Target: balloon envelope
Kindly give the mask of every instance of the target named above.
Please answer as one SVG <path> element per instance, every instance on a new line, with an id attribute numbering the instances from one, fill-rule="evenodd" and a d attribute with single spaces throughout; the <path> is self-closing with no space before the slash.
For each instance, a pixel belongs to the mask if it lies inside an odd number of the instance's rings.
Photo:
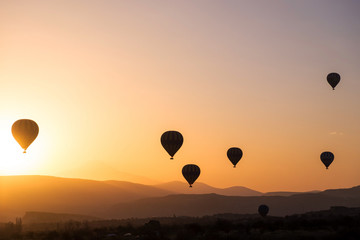
<path id="1" fill-rule="evenodd" d="M 259 214 L 263 217 L 267 217 L 265 216 L 267 215 L 269 211 L 269 207 L 267 205 L 263 204 L 259 206 L 258 209 Z"/>
<path id="2" fill-rule="evenodd" d="M 237 163 L 239 162 L 243 155 L 243 153 L 241 149 L 236 147 L 231 147 L 233 148 L 228 149 L 227 154 L 228 158 L 234 166 L 235 169 Z"/>
<path id="3" fill-rule="evenodd" d="M 327 76 L 327 80 L 329 84 L 330 84 L 333 89 L 334 90 L 337 85 L 340 81 L 341 78 L 339 74 L 337 73 L 329 73 Z"/>
<path id="4" fill-rule="evenodd" d="M 182 170 L 182 173 L 184 177 L 189 184 L 189 187 L 192 187 L 192 185 L 196 180 L 199 177 L 200 173 L 200 169 L 197 165 L 193 164 L 188 164 L 184 166 Z"/>
<path id="5" fill-rule="evenodd" d="M 24 150 L 25 154 L 26 150 L 30 145 L 36 138 L 37 137 L 39 132 L 39 128 L 35 121 L 28 119 L 20 119 L 15 122 L 12 126 L 12 134 L 15 139 Z"/>
<path id="6" fill-rule="evenodd" d="M 334 154 L 331 152 L 327 152 L 329 151 L 321 153 L 320 158 L 322 162 L 326 167 L 327 170 L 328 168 L 333 161 L 334 159 Z"/>
<path id="7" fill-rule="evenodd" d="M 180 132 L 174 131 L 168 131 L 164 133 L 163 133 L 161 137 L 161 143 L 164 148 L 168 153 L 171 157 L 170 159 L 173 159 L 173 157 L 178 150 L 179 150 L 183 143 L 183 137 Z"/>

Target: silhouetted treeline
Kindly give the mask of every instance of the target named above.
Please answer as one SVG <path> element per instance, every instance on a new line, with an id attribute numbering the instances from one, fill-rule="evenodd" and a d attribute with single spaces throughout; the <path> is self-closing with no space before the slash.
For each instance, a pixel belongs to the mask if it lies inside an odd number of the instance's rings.
<path id="1" fill-rule="evenodd" d="M 0 225 L 0 240 L 13 240 L 17 239 L 24 240 L 75 240 L 130 239 L 149 240 L 153 239 L 166 240 L 225 239 L 229 240 L 236 239 L 247 239 L 251 240 L 262 239 L 324 239 L 328 240 L 337 239 L 360 239 L 360 208 L 334 207 L 326 211 L 310 212 L 305 214 L 282 217 L 267 217 L 263 218 L 257 215 L 221 214 L 197 218 L 193 217 L 170 217 L 164 218 L 142 219 L 110 220 L 105 221 L 81 222 L 71 221 L 49 225 L 43 224 L 43 231 L 33 229 L 29 226 L 23 226 L 20 218 L 14 223 L 8 223 Z"/>

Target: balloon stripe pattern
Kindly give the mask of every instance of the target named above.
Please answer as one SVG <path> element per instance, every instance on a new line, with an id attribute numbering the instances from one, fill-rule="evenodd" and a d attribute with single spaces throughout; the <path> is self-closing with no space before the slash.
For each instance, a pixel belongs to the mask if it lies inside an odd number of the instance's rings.
<path id="1" fill-rule="evenodd" d="M 321 153 L 320 158 L 323 163 L 326 167 L 327 170 L 328 168 L 333 161 L 334 159 L 334 154 L 331 152 L 326 151 L 326 152 Z"/>
<path id="2" fill-rule="evenodd" d="M 243 153 L 241 149 L 236 147 L 231 147 L 233 148 L 228 149 L 227 154 L 228 157 L 231 162 L 234 166 L 235 169 L 237 163 L 239 162 L 243 155 Z"/>
<path id="3" fill-rule="evenodd" d="M 12 134 L 15 139 L 24 150 L 25 154 L 27 149 L 36 138 L 37 137 L 39 132 L 39 128 L 35 121 L 28 119 L 20 119 L 15 122 L 12 126 Z"/>
<path id="4" fill-rule="evenodd" d="M 192 184 L 196 181 L 200 174 L 200 169 L 197 165 L 193 164 L 188 164 L 184 166 L 182 170 L 182 173 L 184 177 L 189 184 L 189 187 L 192 187 Z"/>
<path id="5" fill-rule="evenodd" d="M 168 131 L 164 133 L 163 133 L 161 137 L 161 143 L 164 148 L 168 153 L 171 157 L 170 159 L 173 159 L 173 157 L 175 154 L 181 147 L 183 143 L 183 137 L 180 132 L 174 131 Z"/>

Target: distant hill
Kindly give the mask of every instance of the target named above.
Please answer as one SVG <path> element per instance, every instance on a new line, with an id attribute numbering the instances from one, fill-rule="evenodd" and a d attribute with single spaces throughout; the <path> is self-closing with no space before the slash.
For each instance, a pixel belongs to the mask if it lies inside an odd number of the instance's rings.
<path id="1" fill-rule="evenodd" d="M 43 176 L 0 176 L 0 184 L 1 188 L 0 195 L 0 212 L 1 220 L 23 215 L 27 211 L 56 212 L 66 212 L 76 214 L 80 214 L 98 216 L 102 216 L 103 212 L 115 204 L 121 202 L 125 202 L 148 197 L 164 196 L 173 193 L 169 191 L 146 185 L 120 181 L 100 181 Z"/>
<path id="2" fill-rule="evenodd" d="M 113 180 L 101 181 L 55 177 L 49 176 L 0 176 L 0 202 L 5 204 L 0 204 L 0 221 L 12 219 L 17 216 L 22 216 L 27 211 L 52 212 L 66 212 L 70 213 L 105 217 L 104 212 L 114 205 L 123 202 L 127 202 L 144 198 L 166 196 L 171 194 L 186 193 L 215 193 L 225 195 L 247 196 L 250 195 L 259 195 L 262 193 L 243 187 L 236 187 L 221 189 L 212 187 L 202 183 L 196 183 L 194 188 L 189 188 L 187 183 L 183 182 L 173 182 L 157 185 L 146 185 L 123 181 L 117 181 Z"/>
<path id="3" fill-rule="evenodd" d="M 247 214 L 256 213 L 258 205 L 264 203 L 270 205 L 270 214 L 277 216 L 296 213 L 302 213 L 306 211 L 314 211 L 326 209 L 332 206 L 360 207 L 360 187 L 328 190 L 316 193 L 297 193 L 290 196 L 265 196 L 261 193 L 244 187 L 235 187 L 220 189 L 201 183 L 195 183 L 193 188 L 189 188 L 185 182 L 173 182 L 155 185 L 147 185 L 121 181 L 101 181 L 43 176 L 0 176 L 0 222 L 12 220 L 16 217 L 22 216 L 27 212 L 67 213 L 104 218 L 118 218 L 164 216 L 182 215 L 195 216 L 210 215 L 220 213 L 242 213 Z"/>
<path id="4" fill-rule="evenodd" d="M 311 211 L 325 210 L 333 206 L 360 207 L 360 186 L 348 189 L 329 190 L 317 193 L 311 193 L 297 194 L 289 196 L 260 196 L 250 197 L 228 196 L 213 194 L 183 195 L 171 195 L 163 197 L 148 198 L 126 203 L 120 203 L 114 206 L 109 213 L 112 217 L 117 218 L 159 216 L 170 216 L 174 215 L 181 216 L 200 216 L 217 214 L 222 213 L 234 213 L 238 214 L 257 213 L 257 209 L 260 204 L 267 204 L 270 209 L 269 215 L 280 216 Z"/>
<path id="5" fill-rule="evenodd" d="M 193 188 L 189 188 L 189 186 L 187 183 L 178 181 L 173 181 L 171 182 L 154 185 L 155 187 L 169 191 L 172 191 L 176 193 L 187 194 L 208 194 L 213 193 L 226 196 L 260 196 L 263 194 L 262 193 L 245 187 L 237 186 L 226 188 L 216 188 L 203 183 L 199 182 L 194 183 Z"/>
<path id="6" fill-rule="evenodd" d="M 263 194 L 263 196 L 290 196 L 295 194 L 310 193 L 317 193 L 321 191 L 315 190 L 314 191 L 302 192 L 288 192 L 284 191 L 272 192 L 268 192 Z"/>
<path id="7" fill-rule="evenodd" d="M 102 220 L 99 218 L 90 216 L 74 214 L 58 213 L 38 212 L 26 212 L 22 219 L 22 220 L 24 224 L 45 223 L 56 223 L 70 221 L 70 220 L 75 221 L 85 221 L 85 220 L 89 221 Z"/>
<path id="8" fill-rule="evenodd" d="M 352 199 L 356 198 L 354 199 L 360 198 L 360 190 L 359 192 L 360 186 L 355 186 L 357 187 L 338 189 L 329 189 L 318 193 L 321 195 L 329 196 L 338 197 L 344 200 Z"/>

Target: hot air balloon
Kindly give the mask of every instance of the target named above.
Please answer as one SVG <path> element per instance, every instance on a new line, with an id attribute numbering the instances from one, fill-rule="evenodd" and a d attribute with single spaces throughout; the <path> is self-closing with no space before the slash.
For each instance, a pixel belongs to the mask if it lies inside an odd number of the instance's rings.
<path id="1" fill-rule="evenodd" d="M 179 150 L 183 143 L 183 137 L 180 132 L 174 131 L 168 131 L 164 133 L 163 133 L 161 137 L 161 143 L 164 148 L 168 153 L 171 157 L 170 159 L 173 159 L 173 157 L 178 150 Z"/>
<path id="2" fill-rule="evenodd" d="M 328 168 L 333 161 L 334 159 L 334 154 L 331 152 L 323 152 L 322 154 L 321 152 L 320 158 L 322 162 L 326 167 L 327 170 Z"/>
<path id="3" fill-rule="evenodd" d="M 243 153 L 241 149 L 236 147 L 231 147 L 233 148 L 228 149 L 227 154 L 227 156 L 231 162 L 234 166 L 235 169 L 237 163 L 239 162 L 243 155 Z"/>
<path id="4" fill-rule="evenodd" d="M 327 80 L 329 84 L 330 84 L 334 91 L 335 89 L 335 88 L 340 81 L 341 78 L 339 74 L 334 72 L 333 73 L 329 73 L 327 76 Z"/>
<path id="5" fill-rule="evenodd" d="M 38 135 L 39 131 L 39 128 L 36 122 L 32 120 L 28 119 L 20 119 L 15 122 L 12 126 L 12 134 L 15 139 L 24 150 L 24 154 L 29 146 L 35 140 Z"/>
<path id="6" fill-rule="evenodd" d="M 189 187 L 192 187 L 192 185 L 196 180 L 199 177 L 200 173 L 200 169 L 197 165 L 193 164 L 186 164 L 182 169 L 182 173 L 184 177 L 189 184 Z"/>
<path id="7" fill-rule="evenodd" d="M 263 204 L 259 206 L 258 209 L 259 214 L 263 217 L 267 217 L 265 216 L 267 215 L 269 211 L 269 207 L 267 205 Z"/>

